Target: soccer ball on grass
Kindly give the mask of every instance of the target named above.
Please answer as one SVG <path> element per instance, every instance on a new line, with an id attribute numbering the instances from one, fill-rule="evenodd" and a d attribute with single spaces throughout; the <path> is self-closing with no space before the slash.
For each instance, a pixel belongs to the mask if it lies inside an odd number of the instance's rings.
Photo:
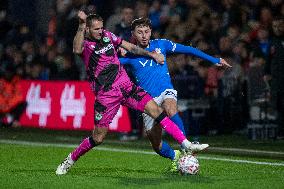
<path id="1" fill-rule="evenodd" d="M 187 154 L 187 155 L 182 156 L 178 161 L 178 171 L 183 175 L 194 175 L 198 173 L 199 169 L 199 163 L 197 159 L 192 155 Z"/>

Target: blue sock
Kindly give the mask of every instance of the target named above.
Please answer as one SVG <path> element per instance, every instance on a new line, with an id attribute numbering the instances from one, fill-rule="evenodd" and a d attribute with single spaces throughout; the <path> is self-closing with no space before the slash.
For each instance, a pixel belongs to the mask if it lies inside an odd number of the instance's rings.
<path id="1" fill-rule="evenodd" d="M 175 155 L 175 153 L 173 149 L 164 141 L 162 141 L 162 147 L 160 151 L 158 153 L 160 156 L 171 159 L 172 160 L 174 159 Z"/>
<path id="2" fill-rule="evenodd" d="M 184 127 L 183 122 L 178 113 L 177 113 L 171 117 L 170 118 L 179 128 L 183 133 L 185 135 L 186 135 Z"/>

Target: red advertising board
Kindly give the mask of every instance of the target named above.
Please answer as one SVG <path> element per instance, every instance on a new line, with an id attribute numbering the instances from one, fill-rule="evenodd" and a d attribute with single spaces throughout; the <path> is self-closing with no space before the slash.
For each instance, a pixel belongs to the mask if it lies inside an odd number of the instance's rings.
<path id="1" fill-rule="evenodd" d="M 70 130 L 74 129 L 83 130 L 92 130 L 94 127 L 94 102 L 95 98 L 93 93 L 91 90 L 88 82 L 82 82 L 78 81 L 73 82 L 57 81 L 35 81 L 23 80 L 21 84 L 23 90 L 23 94 L 28 104 L 27 108 L 20 121 L 23 126 L 30 127 L 38 127 L 50 129 L 55 129 Z M 122 106 L 121 107 L 114 119 L 109 128 L 112 131 L 123 132 L 127 132 L 131 130 L 130 122 L 127 108 Z"/>

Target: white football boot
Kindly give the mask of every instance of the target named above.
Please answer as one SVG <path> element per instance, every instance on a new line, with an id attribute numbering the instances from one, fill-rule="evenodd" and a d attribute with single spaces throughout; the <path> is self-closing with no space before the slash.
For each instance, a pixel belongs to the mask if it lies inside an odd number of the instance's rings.
<path id="1" fill-rule="evenodd" d="M 205 144 L 195 143 L 190 142 L 187 140 L 182 143 L 182 147 L 184 148 L 187 153 L 194 153 L 202 151 L 209 147 L 209 144 Z"/>
<path id="2" fill-rule="evenodd" d="M 72 166 L 75 162 L 71 159 L 71 153 L 66 157 L 68 158 L 65 158 L 63 162 L 57 167 L 56 174 L 59 175 L 63 175 L 67 173 L 68 171 Z"/>

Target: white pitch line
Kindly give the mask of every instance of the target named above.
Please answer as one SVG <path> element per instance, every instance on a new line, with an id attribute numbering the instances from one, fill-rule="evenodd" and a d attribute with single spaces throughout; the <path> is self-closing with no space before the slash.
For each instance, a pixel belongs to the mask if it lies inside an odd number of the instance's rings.
<path id="1" fill-rule="evenodd" d="M 5 144 L 11 144 L 26 145 L 31 146 L 50 147 L 56 147 L 73 148 L 77 147 L 77 145 L 63 144 L 48 143 L 34 142 L 23 141 L 5 140 L 0 140 L 0 143 Z M 277 163 L 273 162 L 249 161 L 251 160 L 230 159 L 224 158 L 210 157 L 202 156 L 198 156 L 199 159 L 210 160 L 222 161 L 238 163 L 255 164 L 260 165 L 279 166 L 284 166 L 284 162 Z M 156 155 L 156 153 L 147 151 L 129 150 L 125 149 L 111 148 L 100 147 L 96 147 L 95 150 L 107 151 L 116 152 L 132 153 L 141 154 L 145 154 Z"/>
<path id="2" fill-rule="evenodd" d="M 261 154 L 274 155 L 284 155 L 284 152 L 269 151 L 261 150 L 244 149 L 240 148 L 230 148 L 214 147 L 209 148 L 212 149 L 220 151 L 224 151 L 239 152 L 245 152 L 257 154 Z"/>

